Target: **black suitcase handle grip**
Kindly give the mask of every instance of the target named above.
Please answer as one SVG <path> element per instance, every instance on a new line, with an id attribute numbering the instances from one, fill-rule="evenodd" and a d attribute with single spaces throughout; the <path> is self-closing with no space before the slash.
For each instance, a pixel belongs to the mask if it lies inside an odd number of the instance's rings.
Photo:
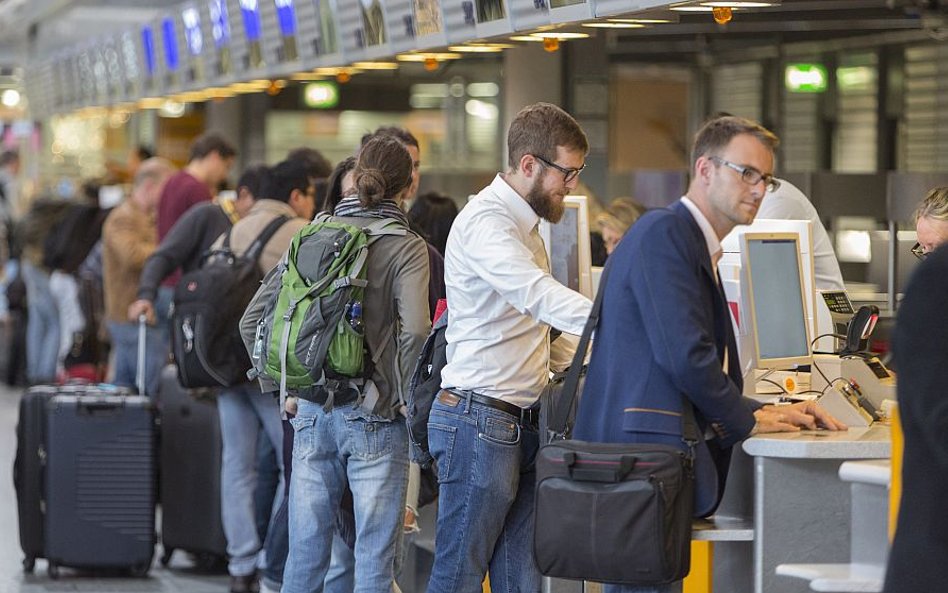
<path id="1" fill-rule="evenodd" d="M 78 399 L 77 408 L 80 412 L 92 415 L 101 415 L 111 413 L 115 413 L 121 410 L 125 404 L 124 399 L 118 400 L 111 400 L 93 399 Z"/>
<path id="2" fill-rule="evenodd" d="M 579 459 L 575 452 L 564 452 L 563 461 L 569 472 L 571 478 L 578 481 L 609 483 L 617 483 L 623 481 L 634 469 L 636 461 L 635 455 L 623 455 L 617 459 Z"/>

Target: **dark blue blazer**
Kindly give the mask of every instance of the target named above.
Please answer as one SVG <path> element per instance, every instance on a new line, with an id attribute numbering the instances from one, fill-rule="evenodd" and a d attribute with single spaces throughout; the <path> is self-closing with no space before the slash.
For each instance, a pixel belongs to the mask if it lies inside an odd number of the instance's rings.
<path id="1" fill-rule="evenodd" d="M 609 258 L 602 308 L 583 394 L 579 404 L 574 437 L 585 441 L 669 444 L 683 448 L 681 416 L 684 397 L 692 402 L 702 435 L 711 427 L 715 438 L 699 445 L 697 461 L 696 515 L 710 514 L 719 500 L 730 457 L 730 447 L 747 437 L 755 424 L 753 412 L 759 405 L 743 397 L 740 364 L 727 303 L 712 266 L 703 234 L 687 207 L 679 201 L 668 208 L 650 211 L 636 222 Z M 721 372 L 727 351 L 728 373 Z"/>

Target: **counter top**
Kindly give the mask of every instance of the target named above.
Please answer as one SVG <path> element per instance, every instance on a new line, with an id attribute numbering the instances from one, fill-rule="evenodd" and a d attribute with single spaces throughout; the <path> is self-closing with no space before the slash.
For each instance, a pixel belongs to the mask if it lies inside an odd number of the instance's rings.
<path id="1" fill-rule="evenodd" d="M 891 444 L 890 429 L 889 425 L 875 424 L 869 427 L 851 428 L 846 431 L 803 431 L 795 433 L 780 433 L 766 434 L 750 438 L 743 442 L 743 448 L 749 455 L 757 457 L 832 459 L 883 459 L 891 457 Z"/>

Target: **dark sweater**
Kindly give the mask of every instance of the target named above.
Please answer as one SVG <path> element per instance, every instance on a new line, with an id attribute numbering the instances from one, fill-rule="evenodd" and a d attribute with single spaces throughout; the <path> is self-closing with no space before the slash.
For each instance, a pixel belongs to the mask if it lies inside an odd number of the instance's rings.
<path id="1" fill-rule="evenodd" d="M 232 223 L 220 206 L 214 203 L 204 203 L 191 208 L 175 223 L 154 252 L 147 260 L 142 271 L 137 295 L 139 299 L 146 299 L 154 302 L 159 284 L 179 267 L 186 273 L 198 267 L 204 254 L 219 237 L 230 230 Z"/>

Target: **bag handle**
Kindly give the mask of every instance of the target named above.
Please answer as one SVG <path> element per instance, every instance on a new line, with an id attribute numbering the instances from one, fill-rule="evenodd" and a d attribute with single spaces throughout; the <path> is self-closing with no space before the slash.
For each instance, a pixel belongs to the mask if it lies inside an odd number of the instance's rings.
<path id="1" fill-rule="evenodd" d="M 607 281 L 611 267 L 608 261 L 601 276 L 598 290 L 574 356 L 567 373 L 563 388 L 558 393 L 551 389 L 551 395 L 547 403 L 550 409 L 548 416 L 550 422 L 546 429 L 546 436 L 550 440 L 571 438 L 572 424 L 575 419 L 576 396 L 585 358 L 590 344 L 592 333 L 598 325 Z M 682 397 L 682 435 L 689 448 L 689 454 L 693 459 L 695 447 L 701 438 L 695 418 L 693 405 L 686 397 Z"/>
<path id="2" fill-rule="evenodd" d="M 588 350 L 592 334 L 598 324 L 604 294 L 604 290 L 611 267 L 608 262 L 601 276 L 599 288 L 572 361 L 568 369 L 563 389 L 558 392 L 552 391 L 548 404 L 550 411 L 548 416 L 550 420 L 549 424 L 545 429 L 556 438 L 569 438 L 572 430 L 571 424 L 577 391 L 584 361 Z"/>

